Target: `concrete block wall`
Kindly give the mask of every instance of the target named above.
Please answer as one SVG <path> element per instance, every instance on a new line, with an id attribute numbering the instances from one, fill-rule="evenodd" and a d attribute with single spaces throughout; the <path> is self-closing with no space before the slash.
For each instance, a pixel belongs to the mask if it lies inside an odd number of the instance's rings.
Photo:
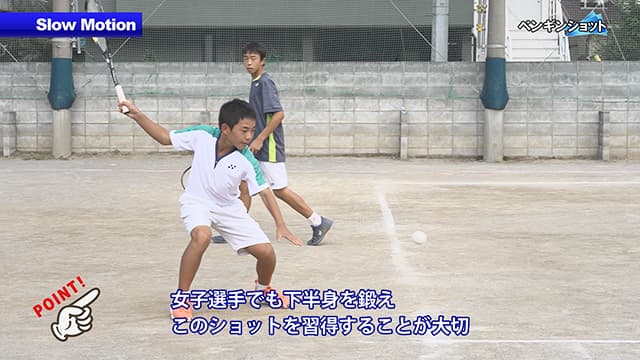
<path id="1" fill-rule="evenodd" d="M 15 112 L 2 112 L 0 115 L 0 149 L 2 156 L 8 157 L 14 152 L 16 151 L 16 136 L 17 132 Z"/>
<path id="2" fill-rule="evenodd" d="M 608 112 L 610 120 L 608 138 L 611 159 L 625 159 L 640 158 L 638 137 L 640 129 L 640 62 L 576 62 L 572 63 L 509 63 L 507 73 L 510 102 L 505 110 L 504 139 L 506 156 L 517 157 L 581 157 L 592 158 L 598 156 L 599 144 L 599 112 Z"/>
<path id="3" fill-rule="evenodd" d="M 481 63 L 296 63 L 267 63 L 267 68 L 278 84 L 286 114 L 285 129 L 288 153 L 292 155 L 364 155 L 375 154 L 396 155 L 400 154 L 400 111 L 405 110 L 408 157 L 482 157 L 484 109 L 478 98 L 482 87 L 485 66 Z M 611 159 L 640 159 L 640 62 L 579 63 L 509 63 L 507 76 L 510 99 L 504 118 L 504 153 L 507 158 L 597 158 L 599 151 L 599 112 L 608 112 L 608 153 Z M 248 98 L 249 76 L 240 63 L 119 63 L 118 69 L 125 91 L 152 118 L 171 129 L 204 123 L 217 122 L 217 112 L 221 104 L 233 97 Z M 159 146 L 131 121 L 116 111 L 114 93 L 105 63 L 79 63 L 74 65 L 74 80 L 77 98 L 71 109 L 72 129 L 72 150 L 76 153 L 117 151 L 126 152 L 147 152 L 170 151 L 169 147 Z M 50 65 L 46 63 L 13 64 L 0 64 L 0 113 L 15 112 L 16 137 L 15 146 L 18 151 L 52 151 L 52 114 L 47 99 Z"/>

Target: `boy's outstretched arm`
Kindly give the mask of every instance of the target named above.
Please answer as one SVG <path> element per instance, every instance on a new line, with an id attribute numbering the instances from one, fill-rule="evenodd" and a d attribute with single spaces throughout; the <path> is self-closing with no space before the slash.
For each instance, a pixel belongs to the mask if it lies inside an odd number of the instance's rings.
<path id="1" fill-rule="evenodd" d="M 155 122 L 147 116 L 130 100 L 125 100 L 118 103 L 119 108 L 120 110 L 125 105 L 130 111 L 125 115 L 136 121 L 141 128 L 155 140 L 162 145 L 171 145 L 170 135 L 168 130 Z"/>
<path id="2" fill-rule="evenodd" d="M 271 214 L 276 224 L 276 240 L 277 240 L 283 237 L 290 241 L 294 245 L 300 246 L 304 243 L 292 233 L 291 233 L 285 224 L 280 211 L 279 207 L 274 196 L 269 186 L 259 193 L 265 205 Z"/>

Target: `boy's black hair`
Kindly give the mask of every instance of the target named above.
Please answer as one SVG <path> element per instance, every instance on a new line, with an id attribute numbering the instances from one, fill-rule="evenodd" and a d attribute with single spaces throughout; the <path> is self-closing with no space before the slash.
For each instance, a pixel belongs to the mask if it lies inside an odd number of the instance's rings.
<path id="1" fill-rule="evenodd" d="M 218 123 L 219 128 L 221 128 L 223 124 L 227 124 L 231 129 L 242 119 L 256 119 L 256 114 L 254 110 L 251 105 L 247 102 L 240 99 L 236 98 L 232 100 L 227 102 L 221 106 L 219 114 Z"/>
<path id="2" fill-rule="evenodd" d="M 266 46 L 261 43 L 257 42 L 249 42 L 243 47 L 242 52 L 243 57 L 245 54 L 252 53 L 256 53 L 260 55 L 261 59 L 265 59 L 267 54 L 267 50 Z"/>

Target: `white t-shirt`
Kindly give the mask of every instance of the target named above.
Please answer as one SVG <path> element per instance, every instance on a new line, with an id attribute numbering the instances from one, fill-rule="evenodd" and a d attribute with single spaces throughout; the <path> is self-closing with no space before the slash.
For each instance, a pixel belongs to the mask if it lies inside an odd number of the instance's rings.
<path id="1" fill-rule="evenodd" d="M 250 194 L 254 195 L 268 187 L 257 161 L 249 149 L 235 150 L 219 159 L 217 157 L 217 138 L 219 130 L 211 126 L 198 126 L 170 132 L 171 143 L 176 150 L 194 152 L 189 178 L 185 190 L 185 194 L 212 202 L 220 207 L 237 201 L 240 194 L 239 186 L 242 179 L 247 182 Z"/>

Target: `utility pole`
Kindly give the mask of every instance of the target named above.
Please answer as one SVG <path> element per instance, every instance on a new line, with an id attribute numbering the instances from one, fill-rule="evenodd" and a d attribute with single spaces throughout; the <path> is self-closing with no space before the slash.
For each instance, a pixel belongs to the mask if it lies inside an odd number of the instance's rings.
<path id="1" fill-rule="evenodd" d="M 487 56 L 485 64 L 485 75 L 483 88 L 480 98 L 485 108 L 484 135 L 483 159 L 488 162 L 500 162 L 504 159 L 503 140 L 504 109 L 509 99 L 506 86 L 505 33 L 506 0 L 491 0 L 488 7 L 488 33 Z"/>
<path id="2" fill-rule="evenodd" d="M 433 18 L 432 25 L 432 39 L 431 60 L 433 62 L 448 62 L 448 32 L 449 0 L 433 0 L 432 13 Z"/>
<path id="3" fill-rule="evenodd" d="M 53 113 L 53 140 L 52 155 L 56 158 L 66 158 L 70 156 L 72 148 L 71 143 L 71 114 L 70 109 L 76 97 L 73 81 L 72 72 L 72 55 L 71 38 L 59 38 L 52 38 L 52 52 L 50 89 L 48 97 Z M 70 12 L 71 8 L 71 4 L 69 0 L 52 0 L 52 8 L 53 12 Z"/>

